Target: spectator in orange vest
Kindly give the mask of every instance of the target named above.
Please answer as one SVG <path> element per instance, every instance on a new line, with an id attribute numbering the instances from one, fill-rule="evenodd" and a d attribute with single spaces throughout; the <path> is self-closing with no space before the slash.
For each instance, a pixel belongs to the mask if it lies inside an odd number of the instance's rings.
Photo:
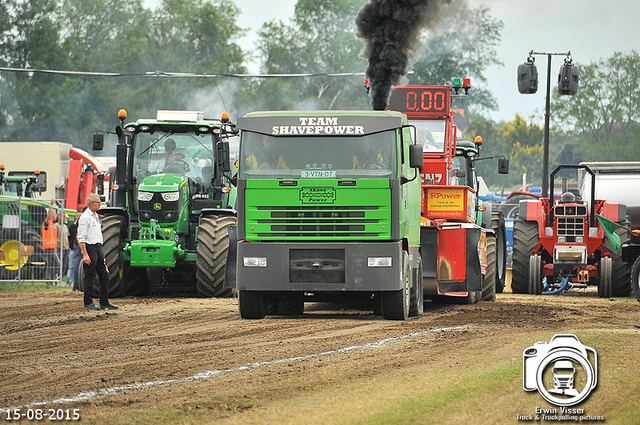
<path id="1" fill-rule="evenodd" d="M 45 220 L 42 224 L 42 247 L 46 263 L 45 268 L 45 278 L 50 279 L 58 274 L 59 261 L 57 253 L 57 249 L 59 248 L 58 235 L 58 230 L 55 224 L 57 218 L 57 214 L 54 208 L 55 200 L 52 198 L 50 206 L 47 212 L 47 216 Z M 47 282 L 48 284 L 52 284 L 51 282 Z"/>

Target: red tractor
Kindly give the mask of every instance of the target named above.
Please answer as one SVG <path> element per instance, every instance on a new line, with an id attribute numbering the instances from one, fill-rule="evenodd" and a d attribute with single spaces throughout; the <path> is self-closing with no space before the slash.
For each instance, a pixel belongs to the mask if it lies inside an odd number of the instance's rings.
<path id="1" fill-rule="evenodd" d="M 458 140 L 459 135 L 454 120 L 455 113 L 451 106 L 451 96 L 466 94 L 470 87 L 469 79 L 455 79 L 453 86 L 414 86 L 396 87 L 391 94 L 388 109 L 400 111 L 407 115 L 416 132 L 416 143 L 423 146 L 421 230 L 420 238 L 421 244 L 419 261 L 422 265 L 423 296 L 437 302 L 452 303 L 473 303 L 483 300 L 494 301 L 496 292 L 502 292 L 506 278 L 506 230 L 503 216 L 488 203 L 483 203 L 479 198 L 481 188 L 485 186 L 475 167 L 475 162 L 496 157 L 479 158 L 482 140 L 479 136 L 474 142 Z M 499 173 L 508 174 L 508 161 L 503 158 L 499 163 Z"/>
<path id="2" fill-rule="evenodd" d="M 591 186 L 580 189 L 589 191 L 587 198 L 593 202 L 584 202 L 578 190 L 569 191 L 564 183 L 561 196 L 545 197 L 519 201 L 519 215 L 514 219 L 513 236 L 514 244 L 512 278 L 512 289 L 514 293 L 544 294 L 554 294 L 574 288 L 585 288 L 589 285 L 597 285 L 599 297 L 626 296 L 630 291 L 628 263 L 623 261 L 620 245 L 628 242 L 630 234 L 625 205 L 595 199 L 594 173 L 587 165 L 560 165 L 551 173 L 549 190 L 554 193 L 554 178 L 561 170 L 573 169 L 591 174 Z M 597 217 L 618 224 L 616 231 L 608 235 Z"/>

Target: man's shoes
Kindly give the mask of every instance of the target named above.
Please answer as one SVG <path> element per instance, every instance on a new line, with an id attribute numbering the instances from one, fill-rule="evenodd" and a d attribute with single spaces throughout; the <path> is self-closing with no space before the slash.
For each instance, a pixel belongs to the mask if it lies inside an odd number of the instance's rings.
<path id="1" fill-rule="evenodd" d="M 84 309 L 93 310 L 99 310 L 99 307 L 93 303 L 89 304 L 85 304 L 84 306 Z"/>
<path id="2" fill-rule="evenodd" d="M 109 302 L 107 305 L 100 305 L 100 310 L 108 309 L 109 310 L 117 310 L 118 308 L 118 306 L 113 304 Z"/>

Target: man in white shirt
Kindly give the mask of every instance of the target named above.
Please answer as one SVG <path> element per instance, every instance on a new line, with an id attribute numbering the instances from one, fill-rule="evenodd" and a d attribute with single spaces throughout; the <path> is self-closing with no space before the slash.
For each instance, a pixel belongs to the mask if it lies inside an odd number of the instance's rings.
<path id="1" fill-rule="evenodd" d="M 108 301 L 109 288 L 109 275 L 104 255 L 102 249 L 103 238 L 100 220 L 97 212 L 101 205 L 100 199 L 97 194 L 93 193 L 88 195 L 86 201 L 88 207 L 80 217 L 78 221 L 77 236 L 78 243 L 82 254 L 82 264 L 84 275 L 83 283 L 84 287 L 84 308 L 92 310 L 105 309 L 114 310 L 119 308 Z M 96 279 L 99 279 L 100 295 L 100 308 L 93 303 L 93 288 Z"/>

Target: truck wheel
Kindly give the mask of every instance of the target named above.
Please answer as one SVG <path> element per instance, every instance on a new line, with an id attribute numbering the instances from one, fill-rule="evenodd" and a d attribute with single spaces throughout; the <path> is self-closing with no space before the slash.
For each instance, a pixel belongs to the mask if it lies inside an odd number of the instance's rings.
<path id="1" fill-rule="evenodd" d="M 482 301 L 495 301 L 496 297 L 497 269 L 496 258 L 497 260 L 496 251 L 496 238 L 489 236 L 487 238 L 487 245 L 486 258 L 487 264 L 486 269 L 486 273 L 483 280 Z"/>
<path id="2" fill-rule="evenodd" d="M 599 275 L 598 290 L 598 296 L 601 298 L 610 298 L 612 295 L 612 270 L 613 262 L 610 257 L 603 257 L 600 261 Z"/>
<path id="3" fill-rule="evenodd" d="M 418 253 L 417 267 L 414 271 L 413 276 L 413 286 L 410 291 L 410 299 L 409 316 L 421 316 L 424 311 L 424 292 L 422 275 L 423 267 L 422 259 L 420 253 Z"/>
<path id="4" fill-rule="evenodd" d="M 492 211 L 491 220 L 491 228 L 495 234 L 495 238 L 496 248 L 495 246 L 496 264 L 495 292 L 502 293 L 505 287 L 506 283 L 507 240 L 505 220 L 499 211 Z"/>
<path id="5" fill-rule="evenodd" d="M 528 293 L 529 279 L 529 266 L 530 258 L 539 243 L 538 223 L 535 221 L 528 221 L 519 216 L 514 219 L 513 236 L 513 257 L 512 280 L 512 292 L 525 294 Z"/>
<path id="6" fill-rule="evenodd" d="M 283 292 L 279 294 L 278 301 L 278 314 L 285 316 L 295 316 L 302 315 L 304 311 L 304 294 L 301 292 Z"/>
<path id="7" fill-rule="evenodd" d="M 611 296 L 617 297 L 628 296 L 630 295 L 631 288 L 629 284 L 630 280 L 630 264 L 622 260 L 622 250 L 620 249 L 616 252 L 614 251 L 608 238 L 604 238 L 603 245 L 611 255 L 612 265 Z M 615 232 L 619 236 L 621 245 L 626 244 L 630 242 L 630 231 L 618 227 Z M 629 221 L 620 222 L 619 224 L 630 230 L 630 225 Z"/>
<path id="8" fill-rule="evenodd" d="M 539 255 L 532 255 L 529 259 L 529 269 L 528 292 L 529 294 L 540 295 L 542 294 L 542 257 Z"/>
<path id="9" fill-rule="evenodd" d="M 197 236 L 196 285 L 198 295 L 202 297 L 230 297 L 233 293 L 233 288 L 224 288 L 224 282 L 229 244 L 229 226 L 236 224 L 236 217 L 230 216 L 208 216 L 201 218 Z"/>
<path id="10" fill-rule="evenodd" d="M 103 243 L 102 247 L 104 256 L 106 261 L 109 273 L 109 298 L 120 297 L 124 295 L 124 284 L 121 278 L 121 272 L 122 264 L 119 259 L 120 251 L 122 240 L 122 226 L 124 219 L 121 215 L 107 215 L 102 217 L 102 221 Z M 94 286 L 94 296 L 99 297 L 99 281 Z"/>
<path id="11" fill-rule="evenodd" d="M 631 273 L 631 290 L 635 296 L 640 303 L 640 256 L 635 261 L 632 268 Z"/>
<path id="12" fill-rule="evenodd" d="M 261 319 L 265 317 L 266 313 L 266 297 L 264 292 L 258 291 L 239 290 L 238 293 L 238 305 L 241 318 L 246 319 Z"/>
<path id="13" fill-rule="evenodd" d="M 402 282 L 402 289 L 394 291 L 384 291 L 382 294 L 382 317 L 389 320 L 405 320 L 409 317 L 410 301 L 410 271 L 408 257 L 408 253 L 403 250 L 402 261 L 402 272 L 400 277 Z"/>

